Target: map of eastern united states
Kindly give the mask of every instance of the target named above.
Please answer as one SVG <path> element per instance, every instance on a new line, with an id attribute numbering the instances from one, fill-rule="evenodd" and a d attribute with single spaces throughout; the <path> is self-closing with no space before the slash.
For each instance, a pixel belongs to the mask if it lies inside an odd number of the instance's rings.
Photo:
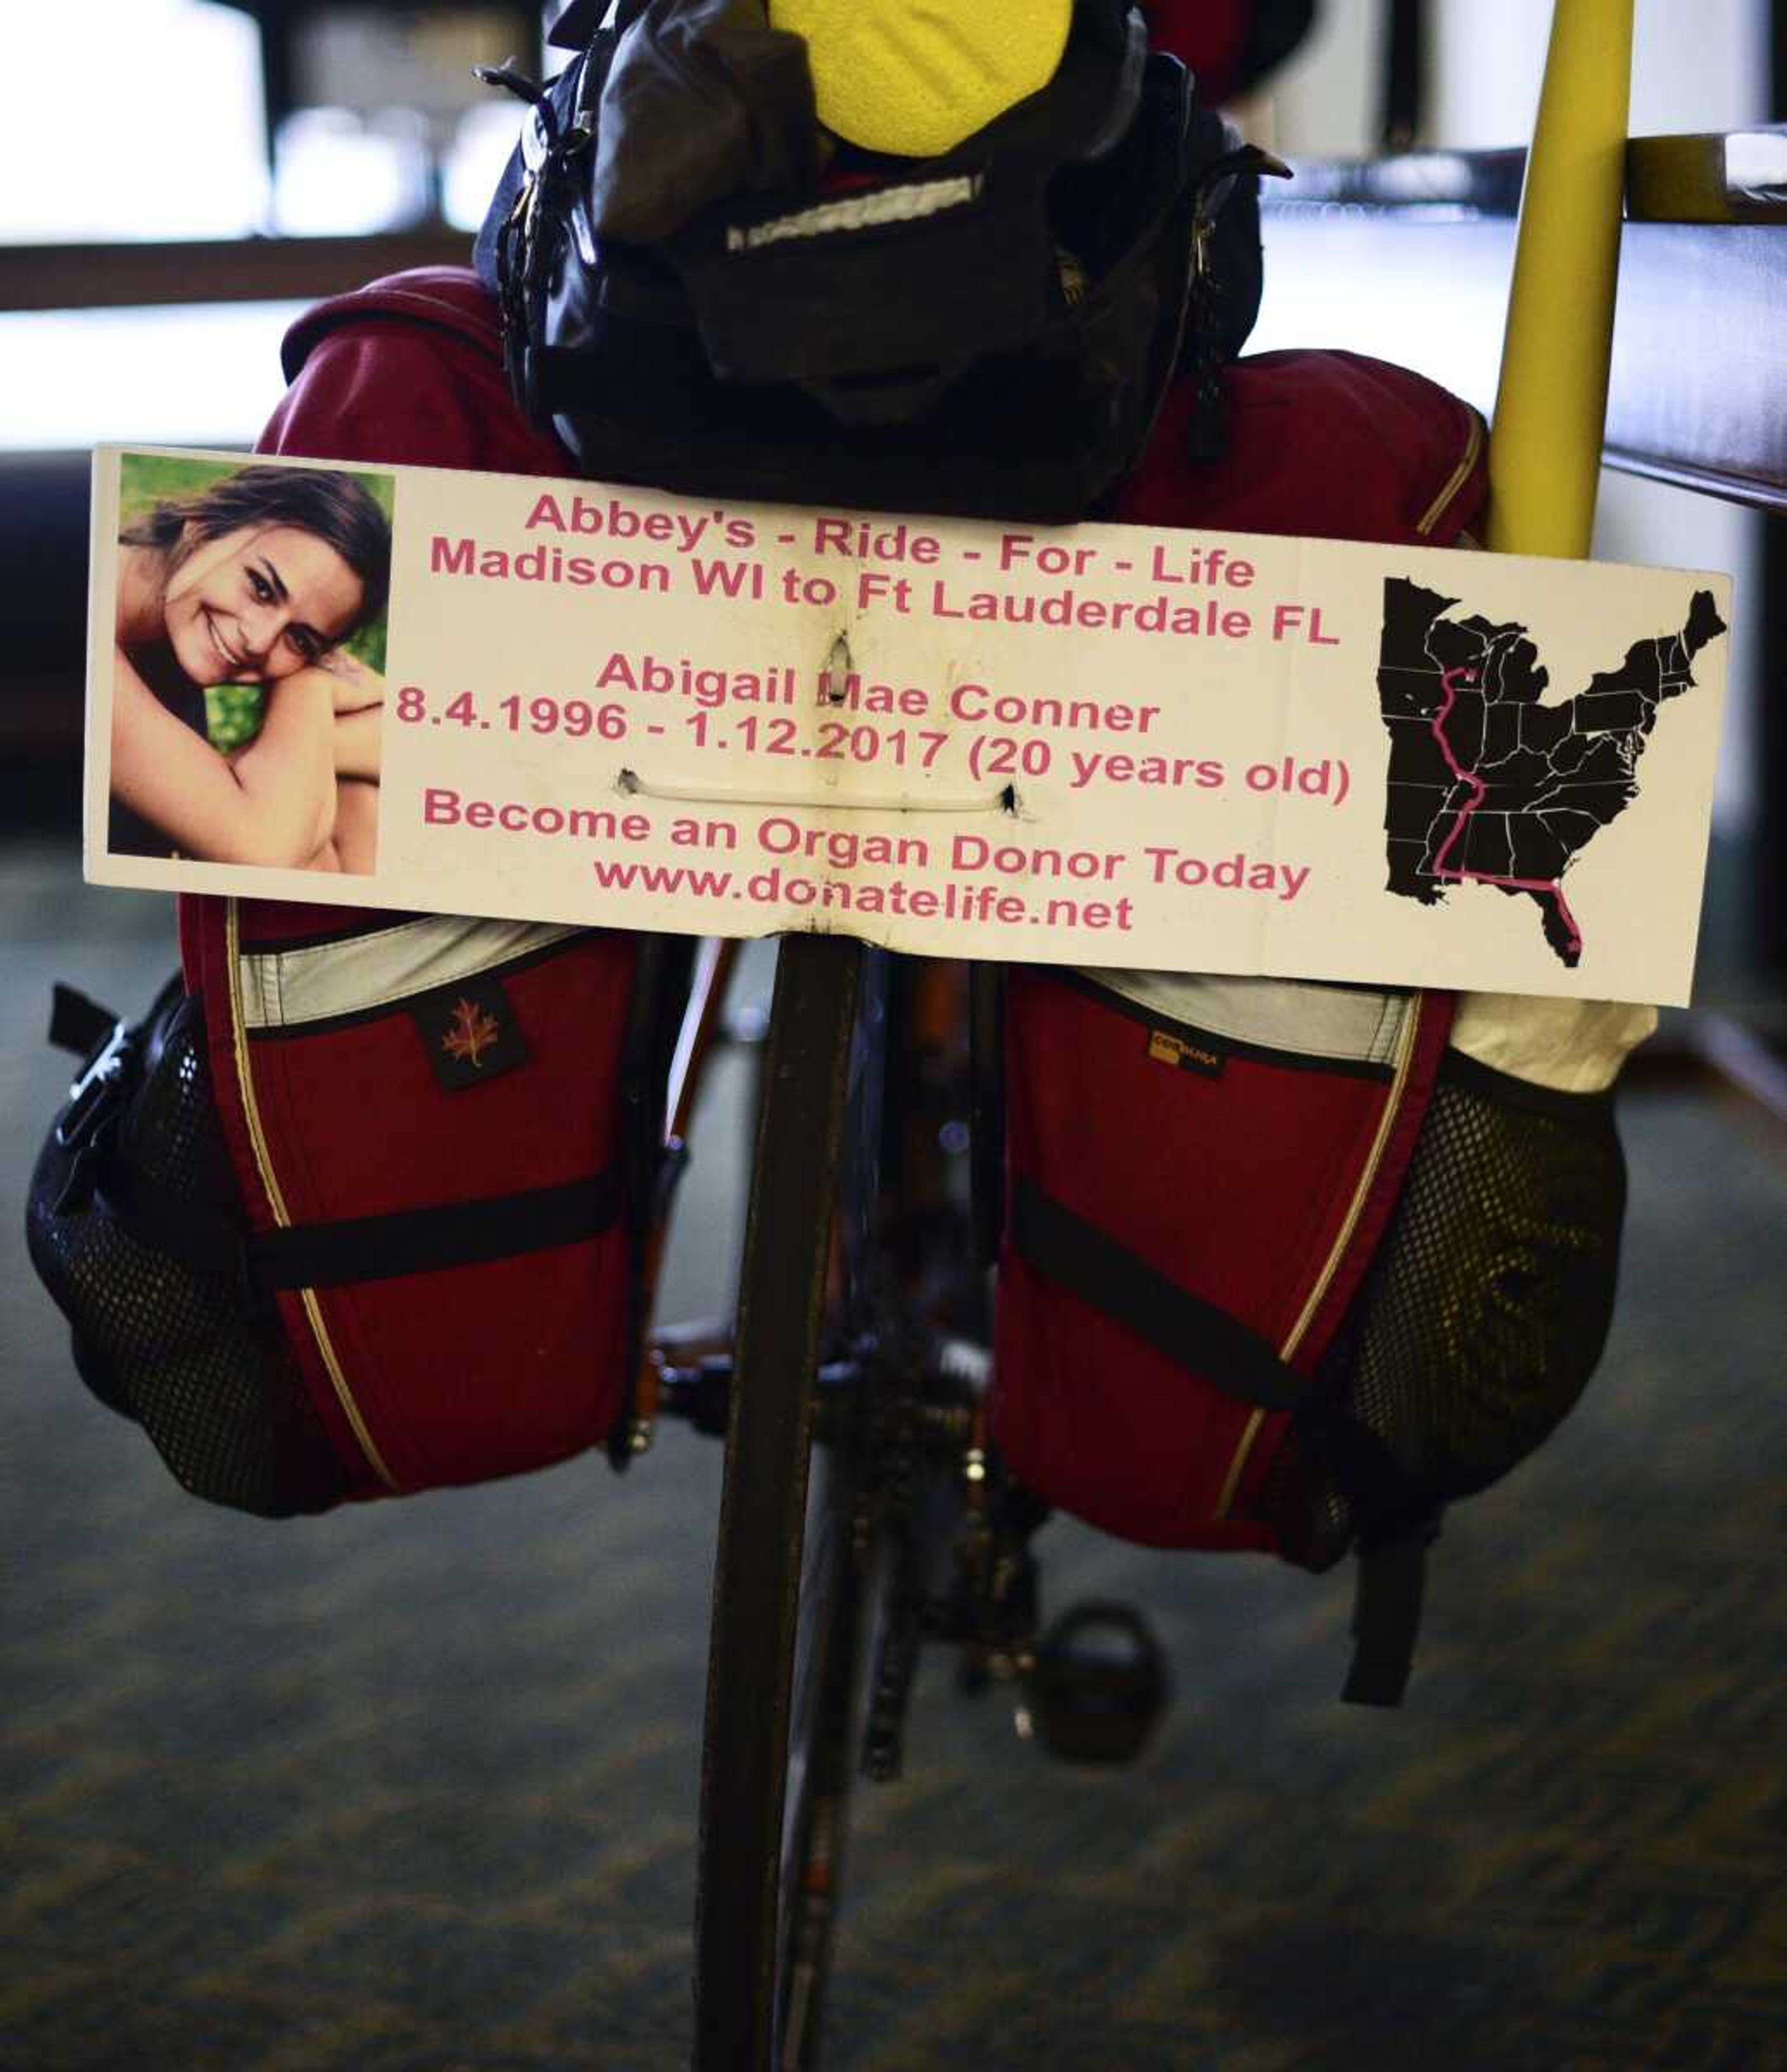
<path id="1" fill-rule="evenodd" d="M 1726 629 L 1708 590 L 1696 591 L 1682 631 L 1637 641 L 1617 670 L 1592 676 L 1588 689 L 1559 704 L 1539 702 L 1550 680 L 1524 625 L 1448 616 L 1458 603 L 1404 578 L 1387 578 L 1378 681 L 1381 713 L 1391 740 L 1385 820 L 1390 891 L 1434 906 L 1456 884 L 1481 884 L 1538 902 L 1545 939 L 1563 964 L 1574 969 L 1581 957 L 1584 937 L 1560 884 L 1575 857 L 1640 795 L 1637 770 L 1664 701 L 1693 687 L 1692 657 Z"/>

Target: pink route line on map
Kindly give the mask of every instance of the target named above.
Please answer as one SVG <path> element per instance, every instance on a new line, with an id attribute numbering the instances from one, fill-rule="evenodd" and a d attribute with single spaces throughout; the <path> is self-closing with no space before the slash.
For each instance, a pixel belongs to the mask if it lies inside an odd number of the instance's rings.
<path id="1" fill-rule="evenodd" d="M 1452 882 L 1478 882 L 1551 895 L 1555 899 L 1560 919 L 1568 932 L 1570 953 L 1580 956 L 1583 939 L 1558 882 L 1498 875 L 1464 869 L 1447 870 L 1444 861 L 1464 832 L 1466 821 L 1486 796 L 1487 787 L 1474 771 L 1465 770 L 1454 754 L 1444 729 L 1455 701 L 1459 684 L 1476 682 L 1476 670 L 1467 664 L 1440 672 L 1444 700 L 1432 722 L 1432 731 L 1450 771 L 1456 779 L 1473 787 L 1473 796 L 1460 808 L 1454 825 L 1436 855 L 1432 875 Z"/>

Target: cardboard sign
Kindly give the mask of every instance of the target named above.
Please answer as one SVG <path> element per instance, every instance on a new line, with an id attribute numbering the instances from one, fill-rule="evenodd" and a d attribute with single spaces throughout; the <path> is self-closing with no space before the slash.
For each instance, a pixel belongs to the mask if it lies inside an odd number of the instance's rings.
<path id="1" fill-rule="evenodd" d="M 1678 1003 L 1690 988 L 1730 619 L 1729 582 L 1719 576 L 1451 551 L 1100 524 L 1062 528 L 692 501 L 631 487 L 413 468 L 376 471 L 104 450 L 95 455 L 87 869 L 98 882 L 724 935 L 828 929 L 930 955 L 1413 984 Z M 380 589 L 273 477 L 309 475 L 392 515 L 388 607 L 361 625 Z"/>

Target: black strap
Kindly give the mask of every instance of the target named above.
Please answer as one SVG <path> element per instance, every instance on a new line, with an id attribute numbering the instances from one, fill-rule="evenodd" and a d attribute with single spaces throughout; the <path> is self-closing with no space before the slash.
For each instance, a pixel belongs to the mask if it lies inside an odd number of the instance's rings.
<path id="1" fill-rule="evenodd" d="M 1353 1628 L 1356 1653 L 1342 1696 L 1349 1702 L 1393 1707 L 1402 1702 L 1422 1616 L 1426 1549 L 1438 1536 L 1443 1505 L 1403 1467 L 1382 1437 L 1357 1420 L 1341 1398 L 1331 1394 L 1316 1396 L 1298 1417 L 1298 1432 L 1305 1449 L 1342 1492 L 1350 1508 L 1358 1540 L 1359 1566 Z"/>
<path id="2" fill-rule="evenodd" d="M 1422 0 L 1392 0 L 1387 33 L 1384 35 L 1385 74 L 1381 107 L 1378 148 L 1385 155 L 1411 150 L 1420 133 L 1427 75 L 1427 23 Z"/>
<path id="3" fill-rule="evenodd" d="M 48 1039 L 53 1046 L 84 1057 L 109 1038 L 120 1018 L 79 990 L 58 981 L 53 986 L 52 1005 Z"/>
<path id="4" fill-rule="evenodd" d="M 1411 1532 L 1360 1548 L 1352 1631 L 1355 1651 L 1341 1696 L 1345 1702 L 1388 1708 L 1400 1705 L 1406 1689 L 1421 1618 L 1429 1532 Z"/>
<path id="5" fill-rule="evenodd" d="M 989 1268 L 995 1264 L 1005 1218 L 1006 1160 L 1004 1034 L 1007 999 L 1005 967 L 998 962 L 976 962 L 969 966 L 970 1075 L 970 1201 L 976 1264 Z"/>
<path id="6" fill-rule="evenodd" d="M 1428 1548 L 1438 1531 L 1437 1511 L 1403 1475 L 1382 1443 L 1317 1396 L 1311 1383 L 1279 1359 L 1269 1342 L 1215 1306 L 1181 1289 L 1094 1224 L 1047 1195 L 1028 1177 L 1018 1177 L 1014 1192 L 1011 1233 L 1018 1252 L 1029 1264 L 1224 1392 L 1269 1409 L 1297 1412 L 1305 1443 L 1325 1458 L 1368 1525 L 1361 1545 L 1354 1622 L 1354 1654 L 1342 1695 L 1347 1702 L 1386 1707 L 1399 1706 L 1406 1690 L 1421 1618 Z"/>
<path id="7" fill-rule="evenodd" d="M 1271 1411 L 1296 1411 L 1310 1400 L 1310 1381 L 1282 1362 L 1269 1342 L 1221 1309 L 1178 1286 L 1093 1223 L 1048 1195 L 1026 1176 L 1018 1176 L 1014 1190 L 1011 1232 L 1018 1252 L 1029 1264 L 1090 1305 L 1111 1317 L 1173 1361 L 1231 1396 Z"/>
<path id="8" fill-rule="evenodd" d="M 251 1267 L 257 1280 L 273 1289 L 342 1285 L 470 1264 L 576 1242 L 595 1235 L 614 1223 L 622 1207 L 619 1176 L 611 1169 L 588 1179 L 507 1195 L 253 1234 L 248 1242 Z"/>
<path id="9" fill-rule="evenodd" d="M 632 1462 L 639 1380 L 653 1292 L 646 1281 L 646 1248 L 651 1228 L 668 1219 L 677 1179 L 688 1160 L 685 1145 L 667 1139 L 665 1105 L 669 1074 L 690 989 L 696 944 L 693 939 L 649 934 L 639 936 L 620 1064 L 620 1161 L 631 1244 L 627 1289 L 628 1325 L 622 1400 L 607 1441 L 607 1457 L 615 1472 L 624 1472 Z"/>
<path id="10" fill-rule="evenodd" d="M 507 1194 L 364 1217 L 244 1234 L 229 1217 L 187 1196 L 175 1195 L 114 1157 L 97 1190 L 101 1205 L 137 1240 L 199 1270 L 236 1273 L 261 1290 L 346 1285 L 480 1263 L 586 1240 L 611 1227 L 620 1214 L 622 1187 L 613 1168 L 578 1181 Z"/>

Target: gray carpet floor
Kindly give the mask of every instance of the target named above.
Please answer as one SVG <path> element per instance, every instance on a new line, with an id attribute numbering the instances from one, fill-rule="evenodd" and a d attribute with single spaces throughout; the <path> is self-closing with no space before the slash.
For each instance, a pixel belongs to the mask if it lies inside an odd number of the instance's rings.
<path id="1" fill-rule="evenodd" d="M 1253 1562 L 1161 1557 L 1063 1526 L 1044 1536 L 1048 1600 L 1119 1593 L 1145 1603 L 1170 1650 L 1178 1700 L 1146 1760 L 1115 1775 L 1059 1769 L 1015 1739 L 996 1700 L 959 1700 L 941 1663 L 921 1679 L 906 1782 L 861 1793 L 829 2038 L 840 2072 L 1111 2066 L 1116 2072 L 1760 2072 L 1787 2066 L 1787 1412 L 1781 1348 L 1787 1161 L 1737 1111 L 1699 1096 L 1638 1091 L 1625 1108 L 1634 1188 L 1625 1284 L 1612 1347 L 1586 1405 L 1540 1457 L 1448 1523 L 1407 1708 L 1384 1716 L 1337 1704 L 1351 1585 Z M 692 1832 L 717 1453 L 677 1433 L 623 1482 L 590 1462 L 491 1488 L 273 1527 L 205 1509 L 180 1495 L 140 1436 L 83 1393 L 18 1238 L 26 1173 L 68 1071 L 41 1038 L 52 974 L 134 1009 L 172 962 L 165 902 L 83 889 L 66 854 L 28 844 L 5 853 L 0 1082 L 0 2059 L 9 2072 L 658 2072 L 684 2062 L 689 2034 Z M 698 1308 L 722 1286 L 735 1233 L 715 1207 L 730 1180 L 713 1155 L 673 1271 L 671 1305 Z"/>

